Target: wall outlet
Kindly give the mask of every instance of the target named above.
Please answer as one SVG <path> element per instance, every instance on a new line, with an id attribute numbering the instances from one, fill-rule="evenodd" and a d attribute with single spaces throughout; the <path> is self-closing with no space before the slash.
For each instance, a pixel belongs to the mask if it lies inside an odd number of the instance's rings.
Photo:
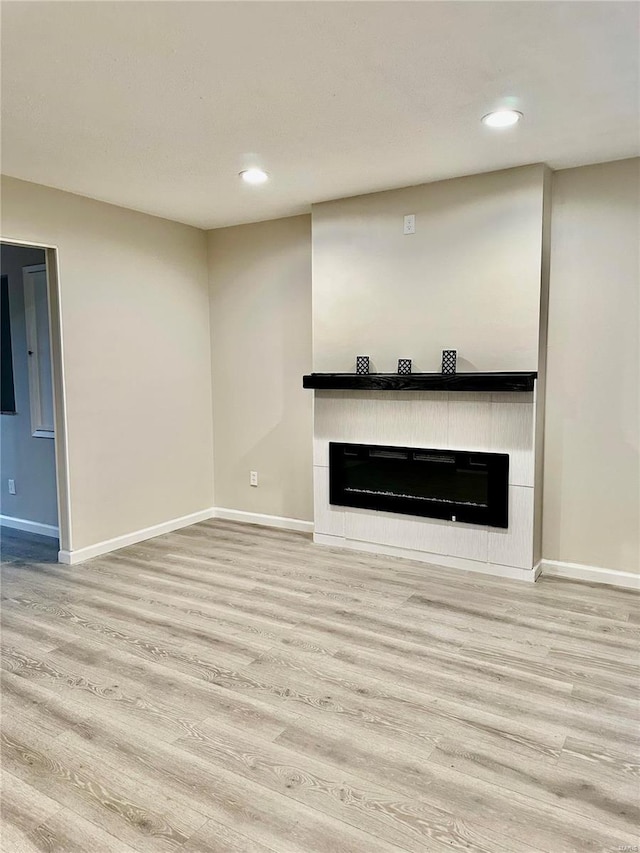
<path id="1" fill-rule="evenodd" d="M 258 487 L 258 473 L 255 471 L 251 471 L 250 474 L 250 485 L 254 487 Z"/>
<path id="2" fill-rule="evenodd" d="M 9 479 L 8 482 L 8 486 L 9 494 L 14 495 L 16 495 L 16 491 L 15 480 L 13 479 Z"/>
<path id="3" fill-rule="evenodd" d="M 415 220 L 415 214 L 404 215 L 404 229 L 403 231 L 404 235 L 410 235 L 415 234 L 416 229 Z"/>

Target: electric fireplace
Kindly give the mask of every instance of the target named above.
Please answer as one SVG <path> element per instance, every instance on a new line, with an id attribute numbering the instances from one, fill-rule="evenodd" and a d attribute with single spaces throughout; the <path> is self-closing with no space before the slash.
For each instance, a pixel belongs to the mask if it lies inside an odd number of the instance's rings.
<path id="1" fill-rule="evenodd" d="M 508 486 L 509 454 L 341 443 L 329 442 L 329 500 L 331 504 L 504 528 L 508 528 Z"/>

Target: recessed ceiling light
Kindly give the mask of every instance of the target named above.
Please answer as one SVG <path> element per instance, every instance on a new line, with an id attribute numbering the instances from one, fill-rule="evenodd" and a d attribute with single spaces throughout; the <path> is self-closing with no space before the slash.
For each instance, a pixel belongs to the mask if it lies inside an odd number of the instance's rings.
<path id="1" fill-rule="evenodd" d="M 501 109 L 490 113 L 482 117 L 482 123 L 493 128 L 505 128 L 516 124 L 523 116 L 521 112 L 510 109 Z"/>
<path id="2" fill-rule="evenodd" d="M 258 168 L 249 168 L 251 169 L 244 170 L 240 172 L 240 176 L 244 182 L 255 185 L 265 183 L 269 178 L 268 174 L 264 171 Z"/>

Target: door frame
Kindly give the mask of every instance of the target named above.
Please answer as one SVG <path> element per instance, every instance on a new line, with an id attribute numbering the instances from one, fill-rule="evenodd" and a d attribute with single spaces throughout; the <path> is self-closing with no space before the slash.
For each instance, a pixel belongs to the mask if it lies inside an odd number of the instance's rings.
<path id="1" fill-rule="evenodd" d="M 5 244 L 42 249 L 45 251 L 51 356 L 55 439 L 55 460 L 58 509 L 59 551 L 73 551 L 69 457 L 67 401 L 64 359 L 62 311 L 60 287 L 59 251 L 57 246 L 32 240 L 24 240 L 8 236 L 0 235 L 0 242 Z"/>

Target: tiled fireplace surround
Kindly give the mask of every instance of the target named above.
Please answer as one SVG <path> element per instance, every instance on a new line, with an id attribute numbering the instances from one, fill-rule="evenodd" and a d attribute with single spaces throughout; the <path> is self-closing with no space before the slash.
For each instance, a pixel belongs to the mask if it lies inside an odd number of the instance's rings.
<path id="1" fill-rule="evenodd" d="M 539 572 L 541 447 L 536 440 L 536 393 L 429 392 L 425 391 L 315 391 L 314 454 L 315 527 L 314 540 L 318 543 L 406 557 L 438 565 L 533 581 Z M 347 507 L 330 506 L 329 501 L 329 459 L 328 446 L 330 441 L 509 453 L 509 527 L 505 529 Z"/>

